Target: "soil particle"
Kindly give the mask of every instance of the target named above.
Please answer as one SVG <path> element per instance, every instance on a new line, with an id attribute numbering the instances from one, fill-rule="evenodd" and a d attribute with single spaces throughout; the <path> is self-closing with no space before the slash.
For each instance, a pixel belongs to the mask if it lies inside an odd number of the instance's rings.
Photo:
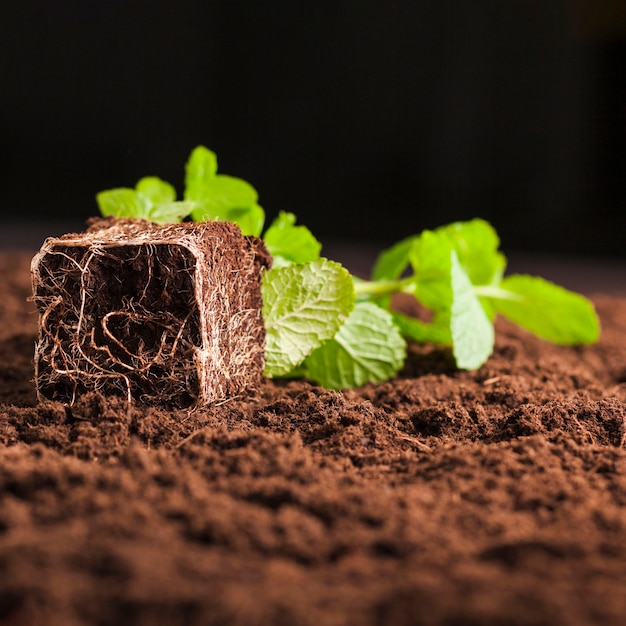
<path id="1" fill-rule="evenodd" d="M 257 395 L 189 411 L 127 405 L 123 398 L 87 392 L 70 407 L 50 401 L 37 404 L 33 383 L 32 360 L 37 318 L 27 298 L 29 255 L 1 253 L 0 268 L 6 278 L 0 304 L 0 624 L 107 625 L 120 624 L 381 626 L 426 625 L 620 625 L 626 622 L 626 301 L 611 296 L 594 297 L 603 325 L 603 339 L 595 346 L 568 349 L 549 345 L 499 320 L 495 356 L 477 372 L 455 372 L 446 350 L 412 345 L 405 371 L 394 381 L 339 393 L 322 389 L 303 381 L 263 381 Z"/>

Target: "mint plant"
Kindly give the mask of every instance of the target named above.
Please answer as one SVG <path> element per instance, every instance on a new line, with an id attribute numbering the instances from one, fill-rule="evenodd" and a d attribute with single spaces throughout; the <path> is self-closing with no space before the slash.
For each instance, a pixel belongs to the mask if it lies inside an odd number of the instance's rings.
<path id="1" fill-rule="evenodd" d="M 101 213 L 106 216 L 141 218 L 161 223 L 182 221 L 185 217 L 197 221 L 216 219 L 236 222 L 244 234 L 262 236 L 274 265 L 262 275 L 263 318 L 266 328 L 265 375 L 269 377 L 304 376 L 326 387 L 340 389 L 390 379 L 401 370 L 406 358 L 406 340 L 450 346 L 457 368 L 471 370 L 480 368 L 494 352 L 494 320 L 499 314 L 543 339 L 562 345 L 591 344 L 599 338 L 600 325 L 592 303 L 584 297 L 536 276 L 505 275 L 507 259 L 499 249 L 500 240 L 492 225 L 481 219 L 453 223 L 406 238 L 378 255 L 370 280 L 358 280 L 339 264 L 320 257 L 322 246 L 306 227 L 296 224 L 296 215 L 282 211 L 264 232 L 265 215 L 254 187 L 241 179 L 217 173 L 216 155 L 202 145 L 193 150 L 186 166 L 183 200 L 177 200 L 173 186 L 155 177 L 142 178 L 133 189 L 122 188 L 101 192 L 96 197 Z M 409 294 L 433 314 L 428 324 L 392 309 L 392 297 L 398 293 Z"/>

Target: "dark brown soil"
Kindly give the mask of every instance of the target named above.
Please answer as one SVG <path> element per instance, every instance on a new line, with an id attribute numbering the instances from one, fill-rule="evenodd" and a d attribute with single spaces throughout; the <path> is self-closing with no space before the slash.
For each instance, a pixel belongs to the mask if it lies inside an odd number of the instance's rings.
<path id="1" fill-rule="evenodd" d="M 495 356 L 478 373 L 455 372 L 446 351 L 413 347 L 404 373 L 395 381 L 339 394 L 301 382 L 264 382 L 257 398 L 195 411 L 127 410 L 123 401 L 87 393 L 70 409 L 53 402 L 37 405 L 31 378 L 36 318 L 29 296 L 28 255 L 0 254 L 0 379 L 0 623 L 18 625 L 236 625 L 268 626 L 539 625 L 626 624 L 626 300 L 602 295 L 595 298 L 605 331 L 599 345 L 573 349 L 551 346 L 499 321 Z"/>

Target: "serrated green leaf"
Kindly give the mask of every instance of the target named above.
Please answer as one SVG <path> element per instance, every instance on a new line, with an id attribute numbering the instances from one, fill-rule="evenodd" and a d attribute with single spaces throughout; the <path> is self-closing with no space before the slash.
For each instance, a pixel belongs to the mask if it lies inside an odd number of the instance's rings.
<path id="1" fill-rule="evenodd" d="M 147 219 L 151 208 L 151 202 L 147 197 L 133 189 L 127 188 L 117 188 L 100 192 L 95 197 L 101 213 L 105 217 Z"/>
<path id="2" fill-rule="evenodd" d="M 263 272 L 262 281 L 263 315 L 266 329 L 265 374 L 270 377 L 286 375 L 300 364 L 314 350 L 327 340 L 333 337 L 354 306 L 355 294 L 350 273 L 338 263 L 322 258 L 302 265 L 296 264 Z"/>
<path id="3" fill-rule="evenodd" d="M 511 321 L 544 339 L 563 345 L 589 344 L 598 340 L 600 332 L 600 324 L 593 305 L 587 298 L 539 277 L 524 275 L 511 275 L 504 278 L 500 284 L 500 289 L 511 296 L 491 299 L 496 310 Z"/>
<path id="4" fill-rule="evenodd" d="M 195 207 L 195 203 L 190 201 L 176 201 L 172 202 L 153 206 L 149 213 L 148 219 L 159 224 L 174 223 L 179 222 L 190 214 Z"/>
<path id="5" fill-rule="evenodd" d="M 444 237 L 455 251 L 459 261 L 474 285 L 482 285 L 497 284 L 502 277 L 506 266 L 506 258 L 499 250 L 500 240 L 494 228 L 486 221 L 478 218 L 469 221 L 455 222 L 438 228 L 434 231 L 439 235 Z"/>
<path id="6" fill-rule="evenodd" d="M 467 274 L 459 262 L 456 252 L 451 251 L 451 284 L 453 295 L 450 317 L 450 328 L 453 344 L 453 352 L 457 366 L 461 369 L 474 370 L 483 365 L 493 352 L 494 340 L 494 330 L 493 325 L 487 316 L 475 292 L 472 284 Z"/>
<path id="7" fill-rule="evenodd" d="M 200 145 L 195 148 L 191 153 L 185 167 L 185 187 L 184 196 L 185 200 L 198 200 L 202 199 L 204 189 L 207 183 L 216 176 L 218 164 L 216 154 L 204 146 Z"/>
<path id="8" fill-rule="evenodd" d="M 402 368 L 406 355 L 406 344 L 394 323 L 391 314 L 371 302 L 359 302 L 354 308 L 335 336 L 313 352 L 304 363 L 305 370 L 309 378 L 325 387 L 333 389 L 342 389 L 360 386 L 368 382 L 380 382 L 391 378 Z"/>
<path id="9" fill-rule="evenodd" d="M 176 198 L 176 192 L 173 186 L 165 181 L 155 176 L 142 177 L 135 186 L 136 191 L 144 195 L 151 201 L 153 205 L 169 204 L 175 202 Z"/>
<path id="10" fill-rule="evenodd" d="M 273 259 L 274 268 L 294 263 L 304 263 L 319 259 L 321 248 L 321 244 L 312 234 L 309 229 L 301 225 L 296 225 L 296 216 L 292 213 L 281 211 L 268 228 L 263 237 L 265 244 Z"/>

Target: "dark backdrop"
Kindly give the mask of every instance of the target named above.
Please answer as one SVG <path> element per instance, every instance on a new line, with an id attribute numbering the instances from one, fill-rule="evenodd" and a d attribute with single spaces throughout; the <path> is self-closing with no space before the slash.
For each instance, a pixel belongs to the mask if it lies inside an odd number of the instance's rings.
<path id="1" fill-rule="evenodd" d="M 3 219 L 68 218 L 82 220 L 98 211 L 92 196 L 103 188 L 133 184 L 141 175 L 156 174 L 181 187 L 184 163 L 191 148 L 202 142 L 218 152 L 222 171 L 252 181 L 270 218 L 280 210 L 294 211 L 321 238 L 387 242 L 448 221 L 481 216 L 495 223 L 507 248 L 621 255 L 625 233 L 626 87 L 625 3 L 619 0 L 439 0 L 345 0 L 308 2 L 234 0 L 187 2 L 132 0 L 41 2 L 27 1 L 0 10 L 1 87 L 0 168 Z"/>

